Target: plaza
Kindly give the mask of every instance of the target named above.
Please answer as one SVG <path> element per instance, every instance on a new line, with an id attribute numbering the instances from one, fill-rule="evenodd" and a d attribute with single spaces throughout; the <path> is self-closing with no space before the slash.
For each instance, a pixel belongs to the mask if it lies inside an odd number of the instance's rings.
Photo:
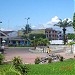
<path id="1" fill-rule="evenodd" d="M 33 47 L 26 47 L 28 48 L 24 47 L 10 47 L 6 49 L 4 54 L 5 56 L 5 61 L 10 61 L 16 56 L 20 56 L 22 58 L 23 62 L 23 63 L 28 64 L 34 64 L 35 58 L 40 57 L 38 58 L 45 57 L 47 56 L 47 53 L 46 52 L 42 53 L 44 52 L 34 52 L 36 51 L 32 52 L 28 50 L 31 49 L 33 49 Z M 52 53 L 63 56 L 66 60 L 67 59 L 74 58 L 74 54 L 72 54 L 66 53 L 66 50 L 59 50 L 61 51 L 57 50 L 59 51 L 52 51 Z M 66 49 L 67 49 L 67 48 L 66 47 Z"/>

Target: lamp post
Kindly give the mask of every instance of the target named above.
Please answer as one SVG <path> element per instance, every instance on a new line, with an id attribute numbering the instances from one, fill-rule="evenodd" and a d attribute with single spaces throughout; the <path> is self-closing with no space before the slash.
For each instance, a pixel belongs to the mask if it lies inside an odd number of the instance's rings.
<path id="1" fill-rule="evenodd" d="M 0 48 L 1 46 L 1 29 L 0 31 Z M 2 23 L 1 20 L 0 23 Z"/>
<path id="2" fill-rule="evenodd" d="M 28 18 L 24 18 L 27 20 L 27 24 L 28 24 L 28 20 L 31 18 L 29 16 Z"/>

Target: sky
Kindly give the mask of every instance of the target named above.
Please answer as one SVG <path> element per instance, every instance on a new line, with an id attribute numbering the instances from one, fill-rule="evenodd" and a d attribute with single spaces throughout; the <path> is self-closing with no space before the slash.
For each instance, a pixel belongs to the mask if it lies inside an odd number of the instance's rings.
<path id="1" fill-rule="evenodd" d="M 74 7 L 75 0 L 0 0 L 0 21 L 2 21 L 2 23 L 0 23 L 0 29 L 5 30 L 18 30 L 22 28 L 24 28 L 25 24 L 26 26 L 27 20 L 25 18 L 31 17 L 30 18 L 28 21 L 28 22 L 30 25 L 32 29 L 40 29 L 45 28 L 52 27 L 56 29 L 61 29 L 57 27 L 52 26 L 54 25 L 53 24 L 58 22 L 60 17 L 62 20 L 66 18 L 69 18 L 69 20 L 72 20 L 74 12 L 75 5 Z M 70 30 L 71 32 L 71 29 Z"/>

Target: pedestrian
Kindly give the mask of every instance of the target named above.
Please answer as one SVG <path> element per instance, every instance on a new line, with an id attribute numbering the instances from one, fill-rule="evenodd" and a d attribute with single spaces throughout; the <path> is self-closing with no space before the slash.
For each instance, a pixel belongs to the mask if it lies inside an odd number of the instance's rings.
<path id="1" fill-rule="evenodd" d="M 5 46 L 3 45 L 2 44 L 1 49 L 2 55 L 4 52 Z"/>
<path id="2" fill-rule="evenodd" d="M 51 50 L 48 45 L 47 53 L 50 54 Z"/>

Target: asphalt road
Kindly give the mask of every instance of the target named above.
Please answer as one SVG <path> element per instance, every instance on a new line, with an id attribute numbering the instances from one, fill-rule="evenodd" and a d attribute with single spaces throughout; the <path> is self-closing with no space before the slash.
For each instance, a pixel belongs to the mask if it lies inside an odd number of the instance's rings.
<path id="1" fill-rule="evenodd" d="M 32 49 L 34 47 L 10 47 L 6 49 L 5 48 L 5 53 L 8 53 L 6 54 L 11 53 L 13 54 L 17 52 L 18 53 L 29 53 L 29 49 L 31 48 Z"/>

